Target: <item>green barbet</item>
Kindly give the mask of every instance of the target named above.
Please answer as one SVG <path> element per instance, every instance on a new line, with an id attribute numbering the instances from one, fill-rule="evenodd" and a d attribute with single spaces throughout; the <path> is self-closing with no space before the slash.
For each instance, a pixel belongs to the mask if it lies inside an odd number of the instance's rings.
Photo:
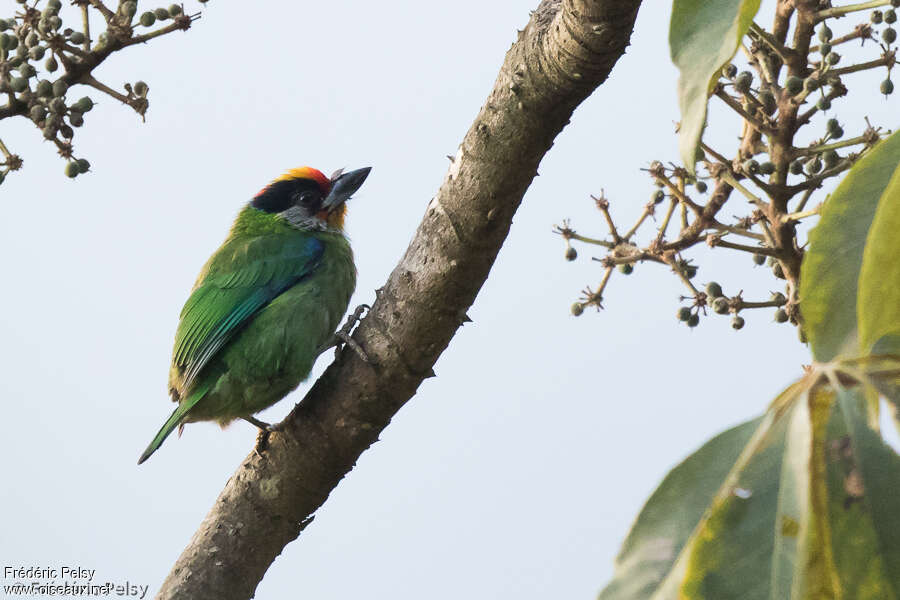
<path id="1" fill-rule="evenodd" d="M 269 184 L 240 211 L 224 244 L 207 260 L 179 317 L 169 377 L 170 396 L 178 405 L 137 462 L 144 462 L 176 427 L 195 421 L 215 421 L 223 426 L 240 417 L 263 427 L 252 415 L 276 403 L 308 377 L 316 358 L 324 349 L 339 343 L 335 333 L 355 288 L 356 270 L 350 245 L 342 230 L 348 198 L 361 187 L 371 168 L 365 168 L 328 177 L 316 169 L 303 167 L 291 170 Z M 347 342 L 346 331 L 339 337 Z"/>

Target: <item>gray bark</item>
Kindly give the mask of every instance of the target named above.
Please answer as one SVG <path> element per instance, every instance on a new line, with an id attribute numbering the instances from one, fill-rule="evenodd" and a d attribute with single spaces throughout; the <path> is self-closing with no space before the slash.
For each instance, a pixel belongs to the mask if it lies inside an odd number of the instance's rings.
<path id="1" fill-rule="evenodd" d="M 513 216 L 542 159 L 579 104 L 604 80 L 629 43 L 640 0 L 543 0 L 509 51 L 490 95 L 464 139 L 436 196 L 432 199 L 412 242 L 353 336 L 378 366 L 365 365 L 352 351 L 344 350 L 287 418 L 285 432 L 273 434 L 263 457 L 251 452 L 236 471 L 167 577 L 157 597 L 222 600 L 251 598 L 267 569 L 286 544 L 296 539 L 313 514 L 398 411 L 413 396 L 465 318 L 508 233 Z"/>

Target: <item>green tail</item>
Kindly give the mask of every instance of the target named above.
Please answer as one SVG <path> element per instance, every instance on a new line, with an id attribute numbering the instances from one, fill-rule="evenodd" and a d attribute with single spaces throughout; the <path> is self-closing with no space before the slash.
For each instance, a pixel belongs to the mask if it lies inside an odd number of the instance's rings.
<path id="1" fill-rule="evenodd" d="M 205 394 L 208 390 L 208 386 L 204 386 L 199 389 L 195 390 L 187 400 L 179 404 L 148 446 L 140 457 L 137 463 L 139 465 L 145 461 L 161 446 L 164 441 L 181 422 L 189 411 Z"/>

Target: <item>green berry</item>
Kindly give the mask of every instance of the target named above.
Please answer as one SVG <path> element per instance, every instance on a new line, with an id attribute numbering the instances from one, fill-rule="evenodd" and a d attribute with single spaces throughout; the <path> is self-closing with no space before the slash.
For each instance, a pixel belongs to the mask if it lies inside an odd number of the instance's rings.
<path id="1" fill-rule="evenodd" d="M 743 71 L 737 75 L 734 81 L 734 87 L 736 91 L 742 94 L 749 92 L 753 79 L 752 73 L 748 71 Z"/>
<path id="2" fill-rule="evenodd" d="M 769 161 L 765 161 L 759 165 L 759 170 L 760 174 L 765 175 L 770 175 L 774 173 L 776 169 L 776 167 L 773 162 Z"/>
<path id="3" fill-rule="evenodd" d="M 61 8 L 61 1 L 59 0 L 48 0 L 46 7 L 47 8 L 58 12 Z"/>
<path id="4" fill-rule="evenodd" d="M 35 76 L 36 72 L 35 68 L 31 64 L 27 62 L 23 62 L 18 68 L 19 73 L 22 77 L 29 78 Z"/>
<path id="5" fill-rule="evenodd" d="M 77 31 L 71 34 L 69 38 L 70 42 L 76 45 L 82 45 L 86 39 L 85 35 L 81 32 Z"/>
<path id="6" fill-rule="evenodd" d="M 122 12 L 130 19 L 133 18 L 137 11 L 137 2 L 133 1 L 127 1 L 122 4 L 121 8 Z"/>
<path id="7" fill-rule="evenodd" d="M 577 257 L 577 252 L 575 248 L 568 246 L 565 251 L 564 256 L 567 261 L 574 261 Z"/>
<path id="8" fill-rule="evenodd" d="M 677 312 L 677 317 L 679 321 L 686 322 L 690 319 L 692 315 L 692 310 L 688 307 L 680 307 Z"/>
<path id="9" fill-rule="evenodd" d="M 753 261 L 756 265 L 762 265 L 764 264 L 766 259 L 765 255 L 758 253 L 754 253 L 752 257 Z"/>
<path id="10" fill-rule="evenodd" d="M 79 112 L 84 113 L 88 112 L 93 108 L 94 104 L 90 97 L 83 97 L 75 103 L 74 108 Z"/>
<path id="11" fill-rule="evenodd" d="M 892 44 L 896 41 L 897 35 L 896 30 L 891 27 L 886 27 L 882 32 L 882 40 L 888 44 Z"/>
<path id="12" fill-rule="evenodd" d="M 881 23 L 883 19 L 883 13 L 879 10 L 874 10 L 870 15 L 870 19 L 871 23 L 876 24 L 876 25 Z"/>
<path id="13" fill-rule="evenodd" d="M 36 87 L 36 93 L 38 97 L 46 98 L 52 96 L 52 85 L 50 81 L 45 79 L 39 81 Z"/>
<path id="14" fill-rule="evenodd" d="M 833 51 L 828 53 L 825 57 L 825 62 L 829 65 L 836 65 L 840 61 L 841 57 L 837 52 Z"/>
<path id="15" fill-rule="evenodd" d="M 698 270 L 696 266 L 692 265 L 688 265 L 686 266 L 685 267 L 685 276 L 689 279 L 693 279 L 696 275 Z"/>
<path id="16" fill-rule="evenodd" d="M 149 89 L 148 85 L 142 81 L 138 81 L 133 85 L 133 90 L 136 95 L 140 97 L 146 97 Z"/>
<path id="17" fill-rule="evenodd" d="M 75 178 L 79 173 L 79 169 L 77 163 L 73 161 L 74 162 L 68 162 L 65 167 L 65 175 L 71 178 Z"/>
<path id="18" fill-rule="evenodd" d="M 695 185 L 697 192 L 702 194 L 706 192 L 708 188 L 707 182 L 703 181 L 697 181 Z"/>
<path id="19" fill-rule="evenodd" d="M 155 17 L 159 20 L 165 20 L 169 18 L 169 12 L 164 8 L 158 8 L 154 10 Z"/>
<path id="20" fill-rule="evenodd" d="M 173 18 L 178 16 L 182 14 L 182 9 L 180 5 L 173 4 L 168 7 L 168 14 Z"/>
<path id="21" fill-rule="evenodd" d="M 665 198 L 665 194 L 663 190 L 659 189 L 651 192 L 651 201 L 655 204 L 662 202 Z"/>
<path id="22" fill-rule="evenodd" d="M 45 63 L 45 68 L 49 73 L 55 72 L 58 68 L 58 64 L 55 58 L 51 55 Z"/>
<path id="23" fill-rule="evenodd" d="M 820 45 L 819 51 L 822 56 L 826 56 L 832 49 L 832 47 L 830 43 L 824 43 Z"/>
<path id="24" fill-rule="evenodd" d="M 779 309 L 775 311 L 774 320 L 779 323 L 783 323 L 788 321 L 789 319 L 787 312 L 783 308 L 779 308 Z"/>
<path id="25" fill-rule="evenodd" d="M 571 306 L 570 310 L 572 315 L 578 317 L 583 313 L 584 308 L 582 304 L 578 302 L 574 302 Z"/>
<path id="26" fill-rule="evenodd" d="M 785 279 L 785 276 L 782 268 L 780 264 L 776 263 L 773 268 L 773 275 L 777 278 L 781 279 Z"/>
<path id="27" fill-rule="evenodd" d="M 894 90 L 894 85 L 890 79 L 885 79 L 887 80 L 882 81 L 880 85 L 880 92 L 886 96 L 892 94 Z"/>
<path id="28" fill-rule="evenodd" d="M 36 105 L 32 106 L 29 112 L 29 116 L 35 123 L 43 121 L 46 115 L 46 111 L 42 105 Z"/>
<path id="29" fill-rule="evenodd" d="M 826 131 L 830 134 L 837 130 L 841 129 L 839 121 L 835 118 L 830 118 L 826 123 Z"/>
<path id="30" fill-rule="evenodd" d="M 69 123 L 74 127 L 81 127 L 84 122 L 83 114 L 76 111 L 70 113 L 69 119 Z"/>
<path id="31" fill-rule="evenodd" d="M 741 316 L 735 315 L 731 323 L 732 328 L 736 330 L 740 330 L 744 327 L 745 321 Z"/>
<path id="32" fill-rule="evenodd" d="M 53 113 L 58 114 L 63 114 L 67 111 L 67 107 L 64 99 L 58 97 L 53 99 L 50 103 L 50 109 Z"/>
<path id="33" fill-rule="evenodd" d="M 706 288 L 706 293 L 708 297 L 714 298 L 723 297 L 723 292 L 722 288 L 718 282 L 712 281 L 707 284 Z"/>
<path id="34" fill-rule="evenodd" d="M 48 140 L 53 140 L 56 136 L 56 128 L 52 125 L 46 125 L 42 131 L 43 137 Z"/>
<path id="35" fill-rule="evenodd" d="M 12 39 L 16 39 L 14 37 L 2 32 L 0 35 L 0 50 L 7 50 L 11 48 Z"/>
<path id="36" fill-rule="evenodd" d="M 634 268 L 632 264 L 622 264 L 618 265 L 618 271 L 625 275 L 629 275 L 633 272 Z"/>
<path id="37" fill-rule="evenodd" d="M 156 17 L 153 13 L 148 11 L 142 14 L 139 20 L 140 24 L 145 27 L 151 27 L 156 21 Z"/>
<path id="38" fill-rule="evenodd" d="M 31 32 L 26 36 L 25 41 L 25 45 L 29 48 L 36 46 L 40 42 L 40 38 L 35 32 Z"/>
<path id="39" fill-rule="evenodd" d="M 730 311 L 729 303 L 727 299 L 723 297 L 719 297 L 714 300 L 712 305 L 715 313 L 720 314 L 726 314 Z"/>
<path id="40" fill-rule="evenodd" d="M 59 29 L 62 25 L 62 21 L 60 17 L 55 15 L 48 18 L 48 22 L 51 29 L 55 31 Z"/>
<path id="41" fill-rule="evenodd" d="M 696 327 L 699 323 L 699 316 L 696 314 L 691 314 L 689 318 L 686 322 L 687 326 L 691 328 L 692 328 Z"/>
<path id="42" fill-rule="evenodd" d="M 897 20 L 896 12 L 892 9 L 887 9 L 884 14 L 884 21 L 889 24 L 894 24 Z"/>
<path id="43" fill-rule="evenodd" d="M 69 139 L 73 138 L 74 132 L 71 126 L 64 124 L 60 126 L 60 132 L 63 137 Z"/>
<path id="44" fill-rule="evenodd" d="M 35 46 L 29 50 L 29 58 L 33 60 L 40 60 L 44 57 L 46 49 L 41 46 Z"/>
<path id="45" fill-rule="evenodd" d="M 807 92 L 811 92 L 816 90 L 820 88 L 821 84 L 818 78 L 813 76 L 810 76 L 805 79 L 803 83 L 804 88 Z"/>
<path id="46" fill-rule="evenodd" d="M 825 168 L 829 169 L 837 165 L 840 160 L 840 156 L 836 151 L 832 149 L 827 151 L 822 154 L 822 160 Z"/>
<path id="47" fill-rule="evenodd" d="M 11 26 L 9 22 L 4 19 L 0 19 L 0 31 L 4 31 L 10 28 Z"/>
<path id="48" fill-rule="evenodd" d="M 770 300 L 773 301 L 777 302 L 782 303 L 782 304 L 786 302 L 786 298 L 784 294 L 780 292 L 773 292 L 770 297 Z"/>
<path id="49" fill-rule="evenodd" d="M 63 97 L 67 93 L 69 85 L 62 79 L 59 79 L 53 83 L 53 95 L 59 97 Z"/>
<path id="50" fill-rule="evenodd" d="M 11 89 L 15 92 L 23 92 L 28 86 L 28 82 L 26 78 L 22 77 L 13 77 L 10 81 L 9 85 Z"/>
<path id="51" fill-rule="evenodd" d="M 784 86 L 786 91 L 789 95 L 794 96 L 801 92 L 803 88 L 803 80 L 798 77 L 794 76 L 790 76 L 785 80 L 785 84 Z"/>
<path id="52" fill-rule="evenodd" d="M 722 70 L 724 76 L 729 79 L 733 79 L 737 75 L 738 71 L 737 67 L 733 64 L 727 64 Z"/>
<path id="53" fill-rule="evenodd" d="M 86 173 L 90 168 L 90 164 L 88 160 L 82 158 L 75 161 L 78 167 L 80 173 Z"/>
<path id="54" fill-rule="evenodd" d="M 827 25 L 823 23 L 818 31 L 818 38 L 820 42 L 827 42 L 831 40 L 833 36 L 831 29 Z"/>
<path id="55" fill-rule="evenodd" d="M 816 106 L 819 110 L 826 111 L 831 108 L 831 102 L 828 98 L 823 96 L 817 102 Z"/>
<path id="56" fill-rule="evenodd" d="M 791 174 L 795 175 L 799 175 L 803 173 L 803 163 L 801 160 L 797 160 L 790 164 L 789 170 Z"/>
<path id="57" fill-rule="evenodd" d="M 754 159 L 747 159 L 742 165 L 743 171 L 748 174 L 756 174 L 759 170 L 759 163 Z"/>

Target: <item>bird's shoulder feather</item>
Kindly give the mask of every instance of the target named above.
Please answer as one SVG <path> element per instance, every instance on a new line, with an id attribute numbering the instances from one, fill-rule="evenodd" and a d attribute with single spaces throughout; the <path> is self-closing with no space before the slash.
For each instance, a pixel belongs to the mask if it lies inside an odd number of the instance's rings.
<path id="1" fill-rule="evenodd" d="M 258 235 L 232 235 L 209 260 L 203 269 L 181 313 L 173 354 L 173 365 L 182 375 L 178 391 L 182 394 L 189 390 L 202 370 L 232 337 L 260 310 L 275 298 L 313 272 L 321 260 L 325 244 L 313 233 L 292 230 L 283 232 Z"/>

